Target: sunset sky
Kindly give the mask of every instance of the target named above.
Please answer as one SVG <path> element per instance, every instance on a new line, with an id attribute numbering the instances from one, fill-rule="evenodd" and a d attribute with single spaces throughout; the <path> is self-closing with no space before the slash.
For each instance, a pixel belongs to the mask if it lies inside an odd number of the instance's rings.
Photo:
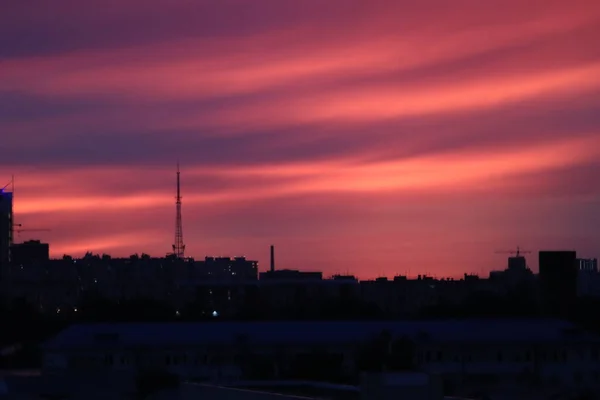
<path id="1" fill-rule="evenodd" d="M 268 266 L 269 244 L 276 245 L 277 267 L 355 274 L 362 278 L 399 274 L 449 276 L 505 268 L 507 256 L 496 252 L 521 246 L 534 252 L 528 259 L 536 271 L 538 249 L 575 249 L 583 257 L 600 256 L 600 3 L 596 0 L 425 0 L 421 1 L 381 0 L 15 0 L 2 3 L 0 15 L 0 188 L 15 174 L 15 214 L 24 229 L 47 229 L 51 232 L 22 232 L 17 238 L 49 241 L 53 256 L 80 255 L 87 251 L 123 256 L 138 252 L 162 257 L 172 248 L 175 220 L 175 168 L 181 162 L 185 253 L 200 259 L 206 255 L 242 255 L 259 260 L 262 270 Z"/>

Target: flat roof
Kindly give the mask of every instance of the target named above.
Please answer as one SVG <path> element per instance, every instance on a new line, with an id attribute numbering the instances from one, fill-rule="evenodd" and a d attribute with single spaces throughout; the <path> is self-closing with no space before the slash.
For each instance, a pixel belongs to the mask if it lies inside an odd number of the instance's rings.
<path id="1" fill-rule="evenodd" d="M 301 344 L 354 343 L 366 340 L 387 330 L 394 336 L 403 336 L 440 342 L 545 342 L 576 340 L 598 340 L 598 337 L 578 331 L 574 325 L 565 321 L 549 319 L 468 319 L 464 320 L 406 321 L 303 321 L 237 322 L 221 321 L 217 322 L 145 323 L 98 323 L 73 325 L 45 343 L 45 349 L 70 349 L 96 347 L 145 347 L 183 345 L 228 344 L 234 343 L 244 336 L 251 344 Z"/>

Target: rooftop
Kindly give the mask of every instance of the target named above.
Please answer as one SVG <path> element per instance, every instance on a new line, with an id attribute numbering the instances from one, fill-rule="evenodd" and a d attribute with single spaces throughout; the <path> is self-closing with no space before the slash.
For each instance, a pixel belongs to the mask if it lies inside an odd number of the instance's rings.
<path id="1" fill-rule="evenodd" d="M 238 322 L 158 323 L 127 323 L 85 324 L 73 325 L 60 333 L 45 344 L 47 349 L 63 349 L 104 346 L 113 347 L 186 345 L 221 344 L 234 343 L 244 336 L 252 344 L 280 344 L 295 343 L 300 344 L 323 343 L 351 343 L 366 340 L 386 330 L 396 337 L 404 335 L 418 339 L 438 341 L 501 342 L 528 342 L 578 340 L 586 339 L 599 340 L 594 336 L 585 334 L 568 322 L 549 319 L 497 319 L 492 320 L 446 320 L 424 321 L 317 321 Z"/>

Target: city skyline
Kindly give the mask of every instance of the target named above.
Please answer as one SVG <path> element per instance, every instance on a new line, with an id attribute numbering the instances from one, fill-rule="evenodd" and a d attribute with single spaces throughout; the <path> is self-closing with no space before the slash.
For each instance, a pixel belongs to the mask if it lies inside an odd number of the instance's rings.
<path id="1" fill-rule="evenodd" d="M 435 272 L 419 270 L 411 271 L 410 267 L 404 270 L 398 269 L 391 272 L 369 275 L 358 275 L 347 269 L 343 271 L 336 269 L 327 272 L 326 277 L 332 278 L 338 275 L 354 276 L 363 280 L 385 277 L 391 278 L 397 276 L 404 276 L 409 278 L 426 277 L 437 279 L 458 278 L 469 275 L 475 275 L 486 279 L 485 273 L 504 270 L 504 268 L 497 268 L 481 269 L 477 271 L 469 269 L 454 275 L 441 276 Z M 90 255 L 98 257 L 108 256 L 114 259 L 125 259 L 135 256 L 141 257 L 148 256 L 152 258 L 163 258 L 164 256 L 137 251 L 130 254 L 110 254 L 106 252 L 98 252 L 88 248 L 83 254 L 62 254 L 62 257 L 84 258 Z M 175 198 L 176 210 L 176 223 L 175 234 L 176 242 L 182 223 L 181 219 L 180 166 L 177 162 L 176 177 L 176 194 Z M 247 259 L 245 255 L 235 254 L 206 254 L 202 256 L 186 256 L 176 251 L 165 254 L 166 257 L 175 257 L 198 260 L 219 258 L 234 259 L 240 257 Z M 536 252 L 517 246 L 512 250 L 501 250 L 494 253 L 506 255 L 510 258 L 523 257 L 530 268 L 533 264 L 526 257 Z M 269 267 L 260 267 L 260 261 L 258 261 L 259 271 L 280 270 L 289 270 L 293 268 L 275 268 L 275 258 L 274 245 L 270 245 L 269 258 Z M 4 188 L 0 188 L 0 194 L 4 195 L 8 194 L 12 200 L 14 189 L 14 175 Z M 14 227 L 14 233 L 18 235 L 23 232 L 51 231 L 43 229 L 22 229 L 18 222 Z M 577 258 L 587 262 L 596 262 L 596 257 L 590 258 Z M 49 253 L 55 258 L 61 258 L 60 254 L 54 251 Z M 15 243 L 22 243 L 28 241 L 22 241 L 17 237 Z M 33 239 L 33 243 L 40 243 L 40 239 Z M 300 268 L 299 271 L 307 271 L 306 268 Z M 177 245 L 172 245 L 174 251 Z M 568 251 L 576 251 L 576 249 L 569 249 Z M 309 270 L 314 273 L 317 270 Z M 509 258 L 509 269 L 511 263 Z M 382 268 L 374 268 L 380 270 Z"/>
<path id="2" fill-rule="evenodd" d="M 123 256 L 144 252 L 158 257 L 170 252 L 173 240 L 175 163 L 180 160 L 186 254 L 200 259 L 207 255 L 244 255 L 267 268 L 270 244 L 276 244 L 278 268 L 321 270 L 326 274 L 352 272 L 360 278 L 407 273 L 453 276 L 505 268 L 505 257 L 495 252 L 522 246 L 529 251 L 575 249 L 580 257 L 597 257 L 600 240 L 600 161 L 600 53 L 594 39 L 600 35 L 600 5 L 593 1 L 473 2 L 328 1 L 260 1 L 184 2 L 174 5 L 163 0 L 101 3 L 94 1 L 85 5 L 69 2 L 14 4 L 0 19 L 0 132 L 0 179 L 15 175 L 15 221 L 27 229 L 47 229 L 51 232 L 17 235 L 16 239 L 38 238 L 51 244 L 52 256 L 81 255 L 87 251 Z M 537 270 L 537 258 L 531 253 L 528 262 Z"/>

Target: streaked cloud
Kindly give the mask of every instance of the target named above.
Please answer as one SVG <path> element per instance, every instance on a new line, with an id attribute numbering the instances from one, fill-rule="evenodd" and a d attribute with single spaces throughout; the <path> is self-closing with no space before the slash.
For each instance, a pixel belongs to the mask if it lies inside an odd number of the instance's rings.
<path id="1" fill-rule="evenodd" d="M 258 1 L 251 4 L 239 0 L 167 2 L 163 0 L 89 3 L 60 0 L 50 8 L 46 2 L 14 3 L 0 20 L 0 176 L 17 175 L 16 209 L 18 221 L 29 227 L 53 228 L 46 235 L 56 255 L 92 251 L 125 254 L 142 251 L 160 255 L 169 250 L 173 223 L 173 166 L 178 158 L 184 166 L 184 230 L 191 254 L 244 254 L 265 260 L 271 241 L 285 254 L 277 258 L 296 268 L 322 268 L 331 273 L 352 270 L 363 276 L 400 273 L 460 274 L 470 262 L 488 268 L 505 264 L 492 254 L 497 248 L 520 245 L 536 248 L 566 245 L 593 256 L 600 191 L 592 183 L 598 172 L 600 149 L 600 50 L 593 40 L 600 35 L 600 7 L 594 1 L 458 1 L 454 2 L 346 1 Z"/>

